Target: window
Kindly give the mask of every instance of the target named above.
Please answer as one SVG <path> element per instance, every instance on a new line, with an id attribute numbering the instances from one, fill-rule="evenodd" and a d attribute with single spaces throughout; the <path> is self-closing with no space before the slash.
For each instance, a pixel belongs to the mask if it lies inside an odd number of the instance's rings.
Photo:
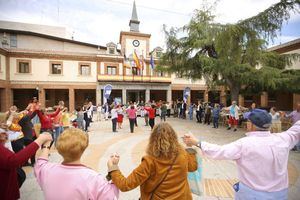
<path id="1" fill-rule="evenodd" d="M 157 74 L 156 75 L 159 77 L 164 77 L 164 73 L 159 71 L 155 73 Z"/>
<path id="2" fill-rule="evenodd" d="M 61 74 L 62 76 L 63 68 L 62 62 L 50 62 L 50 74 L 60 75 Z"/>
<path id="3" fill-rule="evenodd" d="M 136 75 L 140 76 L 141 74 L 141 70 L 140 69 L 136 67 L 132 67 L 132 75 Z"/>
<path id="4" fill-rule="evenodd" d="M 132 75 L 132 69 L 130 68 L 126 68 L 126 75 Z"/>
<path id="5" fill-rule="evenodd" d="M 116 75 L 117 73 L 117 67 L 115 66 L 107 66 L 107 74 L 110 75 Z"/>
<path id="6" fill-rule="evenodd" d="M 89 63 L 79 63 L 79 74 L 84 76 L 88 76 L 91 75 L 91 67 Z"/>
<path id="7" fill-rule="evenodd" d="M 31 61 L 29 60 L 17 60 L 17 73 L 31 73 Z"/>
<path id="8" fill-rule="evenodd" d="M 156 57 L 158 57 L 158 58 L 162 56 L 162 52 L 161 51 L 157 51 L 156 53 Z"/>
<path id="9" fill-rule="evenodd" d="M 276 102 L 277 98 L 276 99 L 277 96 L 275 92 L 268 92 L 268 101 L 271 102 Z"/>
<path id="10" fill-rule="evenodd" d="M 13 34 L 11 34 L 10 37 L 10 47 L 13 48 L 17 48 L 17 35 Z"/>
<path id="11" fill-rule="evenodd" d="M 175 74 L 176 78 L 183 78 L 182 74 L 181 73 L 177 73 Z"/>
<path id="12" fill-rule="evenodd" d="M 115 48 L 113 47 L 109 47 L 109 54 L 115 54 Z"/>

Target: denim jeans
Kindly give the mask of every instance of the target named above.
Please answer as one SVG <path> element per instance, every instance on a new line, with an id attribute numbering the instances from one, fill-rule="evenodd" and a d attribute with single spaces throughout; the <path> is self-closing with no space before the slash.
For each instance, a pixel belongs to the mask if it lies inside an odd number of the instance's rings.
<path id="1" fill-rule="evenodd" d="M 166 121 L 166 113 L 161 113 L 161 121 L 164 120 L 162 121 Z"/>
<path id="2" fill-rule="evenodd" d="M 239 189 L 236 193 L 235 191 L 235 200 L 255 200 L 253 199 L 262 200 L 288 200 L 288 189 L 284 189 L 280 191 L 273 192 L 269 192 L 259 191 L 252 189 L 245 185 L 241 183 L 239 183 Z"/>
<path id="3" fill-rule="evenodd" d="M 219 117 L 213 117 L 213 124 L 214 128 L 218 128 L 218 125 Z"/>
<path id="4" fill-rule="evenodd" d="M 59 136 L 63 131 L 63 127 L 61 126 L 57 126 L 53 129 L 55 130 L 54 133 L 54 141 L 56 145 L 56 142 Z"/>
<path id="5" fill-rule="evenodd" d="M 193 120 L 193 111 L 189 111 L 189 119 L 192 120 Z"/>

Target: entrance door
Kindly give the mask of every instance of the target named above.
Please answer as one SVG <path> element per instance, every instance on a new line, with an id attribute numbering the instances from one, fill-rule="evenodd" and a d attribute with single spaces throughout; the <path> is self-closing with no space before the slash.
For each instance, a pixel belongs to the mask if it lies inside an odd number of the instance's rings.
<path id="1" fill-rule="evenodd" d="M 145 102 L 145 90 L 128 90 L 127 93 L 127 100 L 125 101 L 130 102 L 130 101 L 133 102 L 141 102 L 141 101 Z"/>

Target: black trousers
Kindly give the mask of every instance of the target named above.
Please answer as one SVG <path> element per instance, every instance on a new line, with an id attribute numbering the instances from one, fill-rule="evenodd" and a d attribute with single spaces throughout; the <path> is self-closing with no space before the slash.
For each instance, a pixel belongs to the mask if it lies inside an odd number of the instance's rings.
<path id="1" fill-rule="evenodd" d="M 137 127 L 138 126 L 137 121 L 137 116 L 135 119 L 135 126 Z"/>
<path id="2" fill-rule="evenodd" d="M 206 124 L 210 125 L 210 122 L 211 114 L 205 114 L 205 119 L 204 124 L 208 123 Z"/>
<path id="3" fill-rule="evenodd" d="M 87 131 L 90 124 L 90 119 L 88 118 L 84 118 L 85 122 L 85 131 Z"/>
<path id="4" fill-rule="evenodd" d="M 155 118 L 150 118 L 149 120 L 149 124 L 151 128 L 152 130 L 155 124 Z"/>
<path id="5" fill-rule="evenodd" d="M 22 168 L 17 168 L 17 173 L 18 185 L 20 189 L 22 185 L 26 179 L 26 174 Z"/>
<path id="6" fill-rule="evenodd" d="M 113 118 L 115 119 L 112 119 L 112 131 L 115 132 L 116 132 L 117 120 L 117 118 Z"/>
<path id="7" fill-rule="evenodd" d="M 167 109 L 167 116 L 170 117 L 171 109 Z"/>
<path id="8" fill-rule="evenodd" d="M 134 131 L 134 129 L 136 118 L 132 119 L 129 119 L 130 127 L 130 132 L 133 133 Z"/>
<path id="9" fill-rule="evenodd" d="M 197 121 L 198 122 L 202 123 L 202 112 L 200 111 L 196 111 L 196 115 Z"/>
<path id="10" fill-rule="evenodd" d="M 33 142 L 33 139 L 28 138 L 24 138 L 24 145 L 27 146 Z M 31 160 L 31 164 L 34 165 L 35 163 L 35 154 L 29 159 Z"/>
<path id="11" fill-rule="evenodd" d="M 15 153 L 16 153 L 20 151 L 24 148 L 24 138 L 22 138 L 11 142 L 12 148 Z"/>

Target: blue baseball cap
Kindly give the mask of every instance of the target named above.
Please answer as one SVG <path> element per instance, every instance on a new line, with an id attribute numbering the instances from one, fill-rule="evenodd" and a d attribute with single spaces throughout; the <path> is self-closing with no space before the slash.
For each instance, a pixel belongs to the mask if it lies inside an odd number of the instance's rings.
<path id="1" fill-rule="evenodd" d="M 253 124 L 259 128 L 269 128 L 271 126 L 272 122 L 272 118 L 270 114 L 266 111 L 261 109 L 253 109 L 253 110 L 244 114 L 244 118 L 247 119 L 249 119 Z"/>

